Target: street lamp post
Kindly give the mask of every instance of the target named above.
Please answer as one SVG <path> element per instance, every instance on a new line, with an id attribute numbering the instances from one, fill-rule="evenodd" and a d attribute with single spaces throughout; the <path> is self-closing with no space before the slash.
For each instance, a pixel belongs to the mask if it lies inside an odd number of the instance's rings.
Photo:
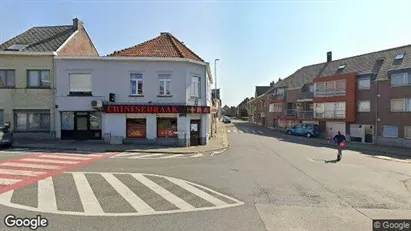
<path id="1" fill-rule="evenodd" d="M 219 61 L 219 59 L 215 59 L 214 62 L 214 68 L 215 84 L 215 98 L 218 99 L 217 96 L 217 61 Z M 215 119 L 215 133 L 217 133 L 217 125 L 219 113 L 219 110 L 217 110 L 215 116 L 216 114 Z"/>

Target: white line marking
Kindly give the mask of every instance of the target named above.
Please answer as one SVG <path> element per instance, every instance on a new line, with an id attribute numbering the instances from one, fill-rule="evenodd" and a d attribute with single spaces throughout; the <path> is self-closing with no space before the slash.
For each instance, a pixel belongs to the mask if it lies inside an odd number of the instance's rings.
<path id="1" fill-rule="evenodd" d="M 71 156 L 57 155 L 41 155 L 38 157 L 47 158 L 61 159 L 74 160 L 88 160 L 92 158 L 80 157 Z"/>
<path id="2" fill-rule="evenodd" d="M 169 181 L 179 186 L 192 193 L 209 202 L 215 205 L 216 206 L 223 206 L 227 204 L 228 203 L 226 203 L 215 197 L 214 197 L 207 193 L 194 187 L 195 186 L 190 185 L 185 181 L 178 179 L 167 178 Z"/>
<path id="3" fill-rule="evenodd" d="M 104 213 L 102 208 L 95 195 L 84 174 L 84 173 L 73 172 L 72 175 L 78 191 L 84 210 L 85 213 L 98 213 L 96 214 Z"/>
<path id="4" fill-rule="evenodd" d="M 131 190 L 113 175 L 108 173 L 101 173 L 101 174 L 107 181 L 124 199 L 138 212 L 146 213 L 147 212 L 154 212 L 156 211 L 152 208 L 140 198 Z"/>
<path id="5" fill-rule="evenodd" d="M 187 203 L 187 202 L 176 196 L 167 190 L 157 184 L 144 176 L 145 175 L 139 174 L 132 174 L 133 177 L 152 190 L 179 208 L 184 210 L 189 209 L 194 209 L 195 207 Z"/>
<path id="6" fill-rule="evenodd" d="M 71 156 L 86 157 L 100 157 L 104 155 L 98 154 L 76 154 L 68 153 L 66 154 L 59 154 L 57 155 L 66 156 Z"/>
<path id="7" fill-rule="evenodd" d="M 0 169 L 0 174 L 14 175 L 27 176 L 38 176 L 43 174 L 46 172 L 32 171 L 21 170 L 9 169 Z"/>
<path id="8" fill-rule="evenodd" d="M 232 131 L 236 133 L 238 131 L 239 130 L 234 130 Z"/>
<path id="9" fill-rule="evenodd" d="M 232 130 L 228 130 L 226 131 L 230 133 L 231 131 Z"/>
<path id="10" fill-rule="evenodd" d="M 12 195 L 13 197 L 14 190 L 10 190 L 10 191 L 5 192 L 1 194 L 0 195 L 0 203 L 10 203 L 11 201 Z"/>
<path id="11" fill-rule="evenodd" d="M 45 209 L 49 211 L 56 211 L 57 209 L 57 205 L 54 187 L 53 181 L 51 177 L 49 177 L 42 180 L 38 181 L 38 208 L 41 209 Z"/>
<path id="12" fill-rule="evenodd" d="M 65 166 L 48 165 L 31 164 L 27 163 L 18 163 L 10 162 L 6 162 L 1 164 L 0 164 L 1 166 L 18 167 L 36 168 L 37 169 L 59 169 Z"/>
<path id="13" fill-rule="evenodd" d="M 190 157 L 196 158 L 194 157 L 200 157 L 204 155 L 201 153 L 197 153 L 199 154 L 196 154 Z"/>
<path id="14" fill-rule="evenodd" d="M 19 182 L 22 180 L 16 179 L 10 179 L 4 178 L 0 178 L 0 185 L 11 185 L 15 183 Z"/>
<path id="15" fill-rule="evenodd" d="M 260 131 L 256 131 L 260 134 L 264 134 L 264 132 Z"/>
<path id="16" fill-rule="evenodd" d="M 33 158 L 25 158 L 20 160 L 24 161 L 35 162 L 48 163 L 65 164 L 76 164 L 81 162 L 76 161 L 72 161 L 56 160 L 47 159 Z"/>
<path id="17" fill-rule="evenodd" d="M 161 159 L 167 159 L 180 157 L 185 155 L 183 154 L 176 154 L 174 155 L 169 155 L 162 157 L 158 158 Z"/>
<path id="18" fill-rule="evenodd" d="M 125 152 L 115 155 L 115 157 L 122 157 L 131 156 L 144 155 L 148 153 L 144 153 L 128 152 Z"/>
<path id="19" fill-rule="evenodd" d="M 146 154 L 148 155 L 137 156 L 129 157 L 129 159 L 136 159 L 150 157 L 159 156 L 166 155 L 164 154 Z"/>

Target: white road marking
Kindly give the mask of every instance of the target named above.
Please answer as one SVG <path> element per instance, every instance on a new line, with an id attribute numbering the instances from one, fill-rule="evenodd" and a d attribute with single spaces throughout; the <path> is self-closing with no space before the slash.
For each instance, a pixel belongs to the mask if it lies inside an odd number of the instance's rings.
<path id="1" fill-rule="evenodd" d="M 43 159 L 39 158 L 25 158 L 20 160 L 23 160 L 21 161 L 37 162 L 48 163 L 65 164 L 76 164 L 81 162 L 76 161 L 60 160 Z"/>
<path id="2" fill-rule="evenodd" d="M 0 178 L 0 185 L 11 185 L 21 181 L 22 180 L 16 179 L 10 179 L 4 178 Z"/>
<path id="3" fill-rule="evenodd" d="M 27 176 L 38 176 L 44 174 L 45 174 L 45 172 L 33 171 L 22 170 L 8 169 L 0 169 L 0 174 L 14 175 Z"/>
<path id="4" fill-rule="evenodd" d="M 189 209 L 194 209 L 195 207 L 189 204 L 180 198 L 176 196 L 164 188 L 147 178 L 142 174 L 132 174 L 133 177 L 152 190 L 177 207 L 184 210 Z"/>
<path id="5" fill-rule="evenodd" d="M 86 157 L 100 157 L 104 155 L 98 154 L 75 154 L 69 153 L 67 154 L 60 154 L 58 155 L 65 156 L 71 156 Z"/>
<path id="6" fill-rule="evenodd" d="M 194 158 L 203 156 L 203 154 L 201 153 L 197 153 L 199 154 L 196 154 L 190 157 L 193 157 Z"/>
<path id="7" fill-rule="evenodd" d="M 264 132 L 260 131 L 256 131 L 260 134 L 264 134 Z"/>
<path id="8" fill-rule="evenodd" d="M 59 159 L 74 160 L 88 160 L 92 158 L 82 157 L 71 156 L 59 155 L 41 155 L 38 157 L 47 158 Z"/>
<path id="9" fill-rule="evenodd" d="M 138 156 L 128 157 L 131 159 L 146 158 L 148 157 L 161 156 L 165 154 L 148 154 L 146 155 Z"/>
<path id="10" fill-rule="evenodd" d="M 167 159 L 180 157 L 185 155 L 183 154 L 176 154 L 174 155 L 168 155 L 163 157 L 159 157 L 159 159 Z"/>
<path id="11" fill-rule="evenodd" d="M 228 130 L 226 131 L 230 133 L 231 131 L 232 130 Z"/>
<path id="12" fill-rule="evenodd" d="M 147 153 L 143 153 L 129 152 L 125 152 L 115 155 L 115 157 L 122 157 L 129 156 L 133 156 L 145 154 Z"/>
<path id="13" fill-rule="evenodd" d="M 1 166 L 18 167 L 34 168 L 39 169 L 59 169 L 65 166 L 48 165 L 43 165 L 35 164 L 23 163 L 9 162 L 5 162 L 0 164 Z"/>
<path id="14" fill-rule="evenodd" d="M 41 209 L 45 209 L 48 211 L 57 211 L 57 205 L 53 181 L 51 177 L 49 177 L 42 180 L 38 181 L 38 208 Z"/>
<path id="15" fill-rule="evenodd" d="M 10 191 L 5 192 L 1 194 L 0 195 L 0 203 L 10 203 L 11 201 L 12 195 L 13 197 L 14 190 L 10 190 Z"/>
<path id="16" fill-rule="evenodd" d="M 142 213 L 149 212 L 153 212 L 156 211 L 152 208 L 140 198 L 132 191 L 125 185 L 113 175 L 108 173 L 102 173 L 101 175 L 105 178 L 110 185 L 125 199 L 137 212 Z"/>
<path id="17" fill-rule="evenodd" d="M 236 133 L 238 131 L 239 130 L 234 130 L 232 131 Z"/>
<path id="18" fill-rule="evenodd" d="M 207 193 L 194 187 L 195 186 L 190 185 L 185 181 L 178 179 L 167 178 L 169 181 L 179 186 L 192 193 L 209 202 L 217 206 L 222 206 L 228 204 L 226 203 L 215 197 L 214 197 Z"/>
<path id="19" fill-rule="evenodd" d="M 82 203 L 84 210 L 85 213 L 95 213 L 99 214 L 104 213 L 103 210 L 94 193 L 86 178 L 84 173 L 74 172 L 72 174 Z"/>

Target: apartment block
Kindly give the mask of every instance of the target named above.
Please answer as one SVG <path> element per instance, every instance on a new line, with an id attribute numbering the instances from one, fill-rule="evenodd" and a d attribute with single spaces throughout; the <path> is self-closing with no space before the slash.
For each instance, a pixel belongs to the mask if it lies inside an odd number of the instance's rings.
<path id="1" fill-rule="evenodd" d="M 355 56 L 336 60 L 332 60 L 332 53 L 328 51 L 325 62 L 303 67 L 283 80 L 276 83 L 260 97 L 267 99 L 266 114 L 266 126 L 282 128 L 300 123 L 314 123 L 319 125 L 323 137 L 329 137 L 334 135 L 339 131 L 344 134 L 352 141 L 406 147 L 411 147 L 411 45 L 404 46 Z"/>

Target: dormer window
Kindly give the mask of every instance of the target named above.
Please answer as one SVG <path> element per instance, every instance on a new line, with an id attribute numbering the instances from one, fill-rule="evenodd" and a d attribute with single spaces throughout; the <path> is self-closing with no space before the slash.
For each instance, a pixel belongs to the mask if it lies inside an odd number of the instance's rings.
<path id="1" fill-rule="evenodd" d="M 336 74 L 341 74 L 344 70 L 346 66 L 346 64 L 341 64 L 338 68 L 336 72 Z"/>
<path id="2" fill-rule="evenodd" d="M 399 60 L 404 58 L 405 54 L 406 53 L 400 53 L 396 55 L 395 60 Z"/>
<path id="3" fill-rule="evenodd" d="M 338 70 L 341 70 L 345 68 L 346 66 L 346 64 L 341 64 L 338 68 Z"/>
<path id="4" fill-rule="evenodd" d="M 9 51 L 20 51 L 27 47 L 29 45 L 19 44 L 14 44 L 11 46 L 4 50 Z"/>

